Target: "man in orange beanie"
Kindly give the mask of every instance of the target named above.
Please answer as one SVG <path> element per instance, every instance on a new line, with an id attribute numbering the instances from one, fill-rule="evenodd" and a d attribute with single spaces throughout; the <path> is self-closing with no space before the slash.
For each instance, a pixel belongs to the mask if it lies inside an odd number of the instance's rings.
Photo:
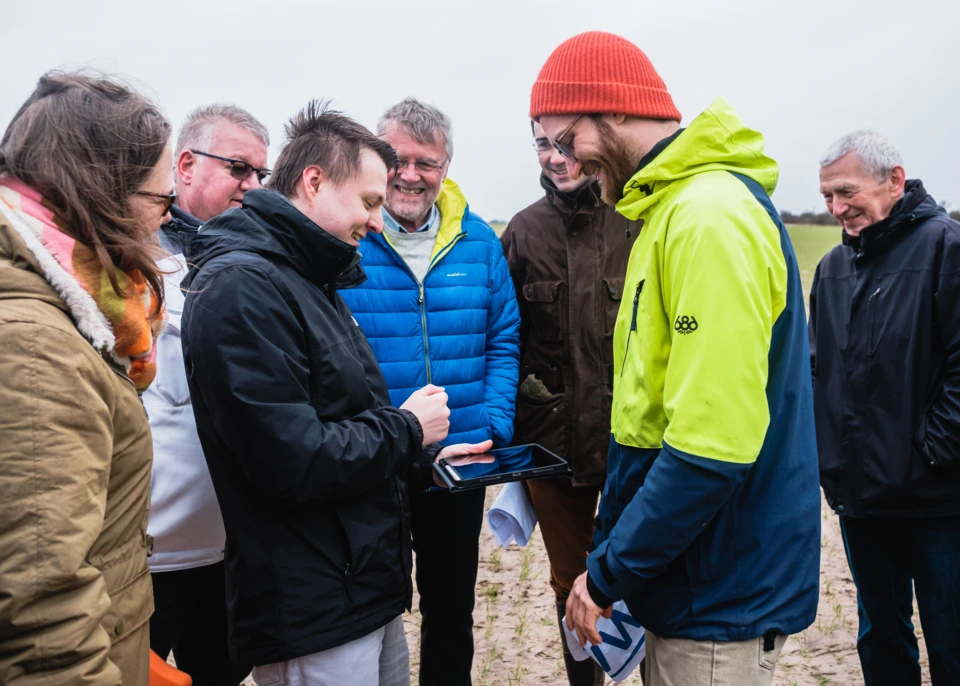
<path id="1" fill-rule="evenodd" d="M 803 630 L 815 620 L 818 596 L 820 498 L 805 313 L 798 268 L 789 237 L 770 199 L 778 177 L 777 164 L 763 153 L 763 136 L 745 126 L 722 97 L 686 127 L 662 79 L 642 50 L 620 36 L 591 31 L 564 42 L 551 54 L 532 88 L 530 115 L 566 160 L 570 175 L 598 175 L 604 201 L 643 227 L 630 256 L 613 344 L 614 390 L 607 476 L 586 573 L 577 578 L 566 604 L 566 618 L 581 642 L 601 643 L 595 622 L 620 598 L 647 630 L 646 686 L 727 684 L 768 685 L 787 635 Z"/>

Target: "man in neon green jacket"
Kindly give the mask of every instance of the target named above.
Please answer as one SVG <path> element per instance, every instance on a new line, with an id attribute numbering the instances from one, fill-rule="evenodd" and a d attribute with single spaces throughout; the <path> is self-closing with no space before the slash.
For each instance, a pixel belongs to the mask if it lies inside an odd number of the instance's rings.
<path id="1" fill-rule="evenodd" d="M 572 173 L 599 174 L 604 200 L 643 226 L 630 257 L 614 341 L 614 391 L 608 472 L 587 572 L 576 581 L 567 604 L 567 620 L 582 641 L 601 642 L 595 623 L 620 598 L 647 630 L 647 686 L 674 684 L 769 684 L 786 635 L 806 629 L 815 619 L 818 595 L 820 498 L 805 313 L 798 269 L 790 240 L 769 197 L 777 184 L 778 165 L 763 153 L 763 136 L 745 126 L 722 97 L 683 129 L 671 96 L 646 56 L 632 43 L 611 34 L 592 32 L 574 37 L 554 50 L 533 87 L 530 113 L 565 158 Z"/>

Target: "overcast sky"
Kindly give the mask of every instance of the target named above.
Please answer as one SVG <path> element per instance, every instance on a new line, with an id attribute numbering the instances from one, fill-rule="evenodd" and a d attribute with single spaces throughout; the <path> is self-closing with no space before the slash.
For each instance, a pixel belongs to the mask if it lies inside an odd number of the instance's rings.
<path id="1" fill-rule="evenodd" d="M 768 153 L 781 164 L 780 184 L 773 200 L 782 211 L 821 210 L 816 160 L 833 139 L 855 128 L 873 128 L 892 138 L 904 156 L 908 177 L 921 178 L 935 198 L 960 209 L 960 1 L 822 0 L 523 1 L 450 2 L 302 1 L 161 2 L 49 0 L 2 0 L 0 92 L 0 126 L 4 127 L 46 69 L 89 66 L 128 77 L 158 102 L 177 127 L 191 107 L 215 101 L 232 101 L 248 109 L 268 126 L 273 138 L 271 162 L 282 144 L 282 123 L 313 97 L 332 98 L 337 106 L 372 129 L 383 109 L 410 94 L 437 105 L 453 119 L 455 152 L 449 175 L 462 186 L 473 209 L 487 219 L 506 219 L 541 196 L 527 118 L 531 86 L 549 53 L 562 41 L 584 30 L 607 30 L 627 37 L 647 53 L 667 85 L 687 124 L 719 95 L 726 95 L 746 124 L 764 133 Z"/>

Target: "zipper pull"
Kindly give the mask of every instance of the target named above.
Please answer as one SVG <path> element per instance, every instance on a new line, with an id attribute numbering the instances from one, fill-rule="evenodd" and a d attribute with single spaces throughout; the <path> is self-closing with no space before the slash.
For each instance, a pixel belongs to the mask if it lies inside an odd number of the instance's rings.
<path id="1" fill-rule="evenodd" d="M 868 302 L 873 302 L 875 298 L 879 295 L 881 289 L 878 287 L 876 291 L 869 297 Z"/>
<path id="2" fill-rule="evenodd" d="M 631 331 L 637 331 L 637 319 L 639 299 L 645 282 L 645 280 L 641 280 L 638 284 L 633 302 L 633 308 L 631 326 Z"/>
<path id="3" fill-rule="evenodd" d="M 422 305 L 424 301 L 424 288 L 422 283 L 420 283 L 419 286 L 419 298 L 418 303 Z"/>

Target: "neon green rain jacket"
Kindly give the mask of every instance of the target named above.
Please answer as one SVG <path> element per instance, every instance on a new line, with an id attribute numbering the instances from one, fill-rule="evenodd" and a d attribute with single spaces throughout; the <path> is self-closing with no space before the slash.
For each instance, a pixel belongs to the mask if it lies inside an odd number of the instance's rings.
<path id="1" fill-rule="evenodd" d="M 769 198 L 779 178 L 777 164 L 763 153 L 763 136 L 743 125 L 725 99 L 720 99 L 644 163 L 627 185 L 617 210 L 629 219 L 645 222 L 631 255 L 614 340 L 615 380 L 608 476 L 599 514 L 594 551 L 588 560 L 590 592 L 599 605 L 624 597 L 635 617 L 656 634 L 705 640 L 746 640 L 773 631 L 787 634 L 802 630 L 815 619 L 819 566 L 819 489 L 805 314 L 798 269 L 790 240 Z"/>

